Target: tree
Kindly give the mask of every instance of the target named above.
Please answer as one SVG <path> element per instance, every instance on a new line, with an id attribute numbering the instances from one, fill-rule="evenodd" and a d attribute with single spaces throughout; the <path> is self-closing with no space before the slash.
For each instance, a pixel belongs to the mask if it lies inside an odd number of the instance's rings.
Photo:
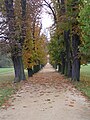
<path id="1" fill-rule="evenodd" d="M 43 62 L 41 56 L 42 58 L 42 54 L 44 54 L 44 49 L 42 47 L 44 43 L 43 44 L 44 40 L 44 37 L 45 39 L 44 35 L 41 35 L 41 32 L 42 26 L 40 22 L 40 18 L 41 6 L 42 1 L 38 1 L 38 2 L 34 0 L 32 2 L 30 1 L 27 2 L 27 10 L 26 19 L 27 17 L 26 24 L 26 38 L 24 43 L 23 54 L 24 61 L 25 67 L 28 71 L 28 76 L 31 77 L 33 73 L 38 71 L 40 68 L 40 64 L 44 63 Z M 42 48 L 42 53 L 41 51 Z"/>
<path id="2" fill-rule="evenodd" d="M 16 25 L 15 27 L 16 23 L 16 20 L 17 16 L 15 16 L 14 9 L 14 4 L 13 0 L 5 0 L 6 16 L 6 18 L 8 26 L 8 36 L 7 34 L 8 38 L 9 44 L 11 48 L 11 55 L 14 66 L 15 74 L 15 79 L 14 81 L 16 82 L 27 79 L 25 77 L 25 76 L 23 64 L 22 57 L 22 46 L 24 39 L 25 35 L 22 29 L 23 29 L 23 27 L 20 29 L 22 30 L 21 35 L 22 33 L 21 39 L 17 38 Z M 24 24 L 23 20 L 23 18 L 25 22 L 25 7 L 26 9 L 25 5 L 26 7 L 25 2 L 25 0 L 20 1 L 22 2 L 22 24 L 23 24 Z M 23 25 L 21 25 L 23 26 L 25 25 Z"/>
<path id="3" fill-rule="evenodd" d="M 87 1 L 81 0 L 81 2 L 79 6 L 79 11 L 80 9 L 78 20 L 80 29 L 81 43 L 80 47 L 81 61 L 82 64 L 87 64 L 88 61 L 90 61 L 90 39 L 89 41 L 90 35 L 90 15 L 89 17 L 90 9 L 90 0 L 85 0 Z"/>
<path id="4" fill-rule="evenodd" d="M 74 80 L 75 80 L 79 81 L 80 77 L 80 59 L 79 54 L 80 38 L 78 32 L 78 22 L 76 18 L 78 17 L 79 11 L 79 1 L 77 0 L 78 1 L 72 0 L 63 0 L 59 1 L 59 0 L 56 1 L 52 0 L 54 8 L 56 15 L 57 21 L 55 26 L 54 31 L 58 31 L 54 33 L 57 35 L 57 39 L 59 46 L 62 43 L 60 39 L 62 38 L 63 40 L 63 47 L 64 51 L 60 53 L 59 57 L 60 56 L 62 57 L 58 58 L 62 60 L 60 61 L 62 61 L 60 66 L 62 70 L 62 73 L 69 77 L 70 77 Z"/>

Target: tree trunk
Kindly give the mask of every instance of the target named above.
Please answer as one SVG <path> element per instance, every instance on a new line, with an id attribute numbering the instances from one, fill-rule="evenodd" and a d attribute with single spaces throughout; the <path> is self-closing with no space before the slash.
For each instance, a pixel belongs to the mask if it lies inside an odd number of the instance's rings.
<path id="1" fill-rule="evenodd" d="M 71 77 L 72 76 L 71 72 L 72 74 L 71 70 L 72 72 L 71 62 L 71 58 L 70 45 L 71 44 L 70 41 L 70 30 L 66 31 L 64 31 L 64 37 L 66 49 L 66 56 L 65 69 L 66 73 L 65 71 L 66 75 L 66 76 Z"/>
<path id="2" fill-rule="evenodd" d="M 67 75 L 68 73 L 68 62 L 66 58 L 65 61 L 65 71 L 64 72 L 65 76 L 69 76 Z"/>
<path id="3" fill-rule="evenodd" d="M 28 77 L 32 77 L 33 76 L 33 72 L 32 68 L 27 68 L 28 72 Z"/>
<path id="4" fill-rule="evenodd" d="M 80 81 L 80 61 L 81 60 L 77 59 L 73 61 L 72 66 L 72 80 Z"/>
<path id="5" fill-rule="evenodd" d="M 76 34 L 72 36 L 72 58 L 73 56 L 72 63 L 72 80 L 74 80 L 79 81 L 80 79 L 80 59 L 78 55 L 79 52 L 78 47 L 79 43 L 80 45 L 80 37 Z"/>
<path id="6" fill-rule="evenodd" d="M 61 63 L 62 61 L 61 66 L 61 73 L 64 74 L 65 72 L 65 53 L 63 51 L 61 54 Z"/>
<path id="7" fill-rule="evenodd" d="M 22 56 L 12 56 L 13 66 L 14 64 L 15 77 L 14 82 L 20 82 L 22 80 L 26 80 L 24 70 L 22 59 Z"/>
<path id="8" fill-rule="evenodd" d="M 58 72 L 61 72 L 61 64 L 59 62 L 58 67 Z"/>
<path id="9" fill-rule="evenodd" d="M 40 70 L 40 66 L 38 65 L 34 65 L 33 69 L 34 73 L 36 73 Z"/>

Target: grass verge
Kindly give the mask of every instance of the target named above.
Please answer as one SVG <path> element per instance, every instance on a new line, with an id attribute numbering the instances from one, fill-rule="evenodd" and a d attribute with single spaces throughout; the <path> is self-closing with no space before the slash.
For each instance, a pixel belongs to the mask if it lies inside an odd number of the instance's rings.
<path id="1" fill-rule="evenodd" d="M 90 100 L 90 64 L 83 66 L 81 66 L 81 73 L 80 82 L 76 82 L 74 83 L 75 87 L 88 97 Z"/>
<path id="2" fill-rule="evenodd" d="M 14 68 L 0 68 L 0 75 L 4 74 L 13 73 L 14 73 Z"/>
<path id="3" fill-rule="evenodd" d="M 7 76 L 0 76 L 0 108 L 6 101 L 7 103 L 8 98 L 9 99 L 11 95 L 15 93 L 19 88 L 19 84 L 18 83 L 16 84 L 13 83 L 13 79 L 14 77 L 12 73 L 9 77 L 9 75 Z"/>
<path id="4" fill-rule="evenodd" d="M 14 73 L 13 68 L 0 68 L 0 107 L 6 103 L 13 93 L 14 94 L 19 88 L 20 90 L 20 88 L 22 85 L 21 81 L 20 83 L 13 84 L 15 83 L 13 83 L 14 77 Z M 27 77 L 27 72 L 25 69 L 26 79 Z"/>

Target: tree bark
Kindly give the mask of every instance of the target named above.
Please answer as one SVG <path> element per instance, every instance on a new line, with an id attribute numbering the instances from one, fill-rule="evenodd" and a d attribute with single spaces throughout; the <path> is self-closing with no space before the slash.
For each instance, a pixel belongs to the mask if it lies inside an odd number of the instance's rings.
<path id="1" fill-rule="evenodd" d="M 70 38 L 70 30 L 66 31 L 64 31 L 64 38 L 66 49 L 66 53 L 65 66 L 65 70 L 66 72 L 65 73 L 67 77 L 71 77 L 72 75 L 72 71 L 71 58 L 70 45 L 71 45 Z"/>
<path id="2" fill-rule="evenodd" d="M 79 50 L 78 47 L 80 43 L 80 37 L 76 34 L 75 33 L 72 37 L 72 58 L 73 56 L 72 63 L 72 80 L 74 80 L 79 81 L 80 79 L 80 59 L 78 55 L 79 54 Z"/>
<path id="3" fill-rule="evenodd" d="M 40 70 L 40 66 L 38 65 L 34 65 L 33 69 L 34 73 L 36 73 Z"/>
<path id="4" fill-rule="evenodd" d="M 33 76 L 33 72 L 32 68 L 27 68 L 28 72 L 28 77 L 32 77 Z"/>
<path id="5" fill-rule="evenodd" d="M 63 51 L 61 54 L 61 63 L 62 61 L 61 66 L 61 73 L 64 74 L 65 72 L 65 53 Z"/>
<path id="6" fill-rule="evenodd" d="M 14 67 L 15 75 L 14 82 L 20 82 L 22 80 L 26 80 L 24 70 L 22 59 L 22 56 L 12 56 L 12 59 Z"/>

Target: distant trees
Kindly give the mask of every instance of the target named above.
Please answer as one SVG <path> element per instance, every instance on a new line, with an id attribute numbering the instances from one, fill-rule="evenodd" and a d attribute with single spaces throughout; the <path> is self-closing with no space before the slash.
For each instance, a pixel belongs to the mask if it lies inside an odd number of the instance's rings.
<path id="1" fill-rule="evenodd" d="M 10 54 L 4 54 L 0 53 L 0 68 L 7 67 L 12 67 L 13 65 L 12 61 L 10 57 Z"/>

